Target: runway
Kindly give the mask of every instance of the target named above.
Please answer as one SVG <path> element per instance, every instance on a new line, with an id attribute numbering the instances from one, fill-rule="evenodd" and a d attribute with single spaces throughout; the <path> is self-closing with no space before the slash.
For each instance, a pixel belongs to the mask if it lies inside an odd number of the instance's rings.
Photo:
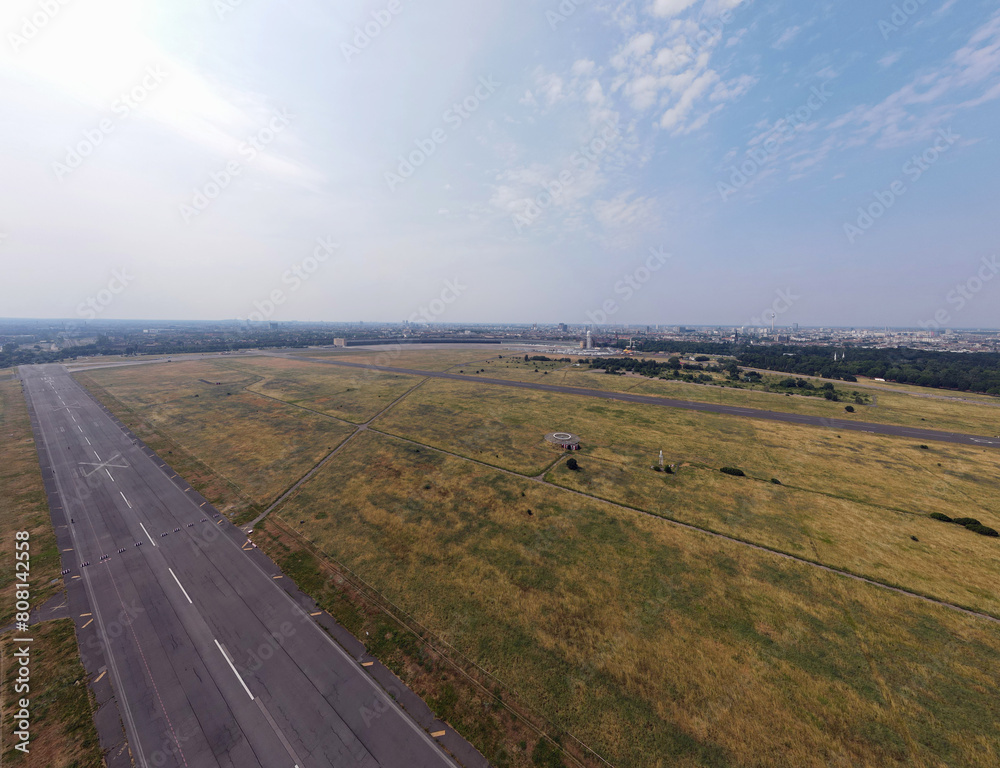
<path id="1" fill-rule="evenodd" d="M 315 363 L 363 369 L 382 372 L 516 388 L 624 402 L 735 416 L 838 430 L 908 438 L 913 440 L 943 442 L 982 447 L 1000 448 L 1000 438 L 865 422 L 763 410 L 744 407 L 674 399 L 661 397 L 520 381 L 387 366 L 381 366 L 297 355 L 270 353 L 271 355 Z"/>
<path id="2" fill-rule="evenodd" d="M 328 768 L 335 765 L 368 768 L 446 768 L 458 765 L 437 743 L 316 620 L 281 587 L 259 551 L 241 547 L 245 540 L 152 452 L 136 442 L 58 365 L 22 367 L 20 372 L 37 421 L 39 450 L 50 468 L 71 536 L 62 554 L 66 580 L 82 581 L 89 601 L 88 631 L 95 630 L 100 648 L 81 647 L 81 654 L 103 653 L 135 765 L 195 768 Z"/>

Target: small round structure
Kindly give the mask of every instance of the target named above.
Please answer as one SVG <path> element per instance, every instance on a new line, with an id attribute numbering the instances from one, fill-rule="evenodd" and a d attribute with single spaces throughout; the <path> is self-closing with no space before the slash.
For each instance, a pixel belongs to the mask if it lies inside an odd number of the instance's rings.
<path id="1" fill-rule="evenodd" d="M 580 444 L 580 438 L 574 434 L 560 431 L 547 434 L 545 438 L 547 442 L 569 449 L 577 449 Z"/>

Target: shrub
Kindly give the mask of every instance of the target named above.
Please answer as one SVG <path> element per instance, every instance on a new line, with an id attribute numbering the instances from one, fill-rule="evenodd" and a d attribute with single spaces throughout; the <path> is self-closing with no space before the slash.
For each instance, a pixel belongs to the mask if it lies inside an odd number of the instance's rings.
<path id="1" fill-rule="evenodd" d="M 778 485 L 782 485 L 781 481 L 775 478 L 772 478 L 770 482 L 773 484 Z"/>
<path id="2" fill-rule="evenodd" d="M 575 471 L 579 471 L 579 465 L 575 457 L 570 457 L 566 463 L 566 467 L 570 470 Z"/>
<path id="3" fill-rule="evenodd" d="M 972 518 L 957 518 L 952 521 L 956 524 L 961 525 L 967 527 L 971 525 L 981 525 L 980 521 L 976 519 Z"/>
<path id="4" fill-rule="evenodd" d="M 668 474 L 672 474 L 673 470 L 671 466 L 669 465 L 668 465 L 663 468 L 664 472 Z"/>
<path id="5" fill-rule="evenodd" d="M 929 515 L 930 518 L 940 521 L 948 523 L 954 522 L 950 517 L 942 513 L 934 512 Z"/>
<path id="6" fill-rule="evenodd" d="M 929 450 L 929 446 L 925 444 L 921 444 L 919 447 L 920 449 L 925 450 Z"/>
<path id="7" fill-rule="evenodd" d="M 1000 536 L 1000 533 L 994 529 L 984 525 L 979 524 L 971 525 L 972 524 L 964 526 L 969 530 L 978 534 L 991 537 L 996 537 Z"/>
<path id="8" fill-rule="evenodd" d="M 851 405 L 847 405 L 846 407 L 845 405 L 845 411 L 849 413 L 853 413 L 855 412 L 855 408 Z"/>
<path id="9" fill-rule="evenodd" d="M 746 477 L 745 472 L 737 468 L 731 467 L 723 467 L 719 470 L 723 473 L 734 476 L 741 477 Z"/>

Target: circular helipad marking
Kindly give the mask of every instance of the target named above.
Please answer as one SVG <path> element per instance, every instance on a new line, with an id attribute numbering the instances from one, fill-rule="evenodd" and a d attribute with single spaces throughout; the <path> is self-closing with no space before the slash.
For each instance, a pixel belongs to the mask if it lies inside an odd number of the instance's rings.
<path id="1" fill-rule="evenodd" d="M 547 434 L 545 437 L 546 441 L 557 445 L 568 446 L 578 446 L 580 443 L 580 439 L 577 435 L 567 432 L 560 431 Z"/>

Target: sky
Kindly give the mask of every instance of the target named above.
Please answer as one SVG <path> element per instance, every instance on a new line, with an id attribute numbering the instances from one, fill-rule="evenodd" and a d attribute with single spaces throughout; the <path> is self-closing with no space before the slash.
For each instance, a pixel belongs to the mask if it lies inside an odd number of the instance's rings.
<path id="1" fill-rule="evenodd" d="M 995 180 L 1000 169 L 1000 11 L 993 0 L 849 0 L 803 3 L 790 0 L 502 0 L 394 0 L 276 3 L 259 0 L 5 0 L 0 15 L 0 317 L 221 319 L 731 325 L 815 325 L 947 328 L 1000 327 L 1000 231 Z"/>

